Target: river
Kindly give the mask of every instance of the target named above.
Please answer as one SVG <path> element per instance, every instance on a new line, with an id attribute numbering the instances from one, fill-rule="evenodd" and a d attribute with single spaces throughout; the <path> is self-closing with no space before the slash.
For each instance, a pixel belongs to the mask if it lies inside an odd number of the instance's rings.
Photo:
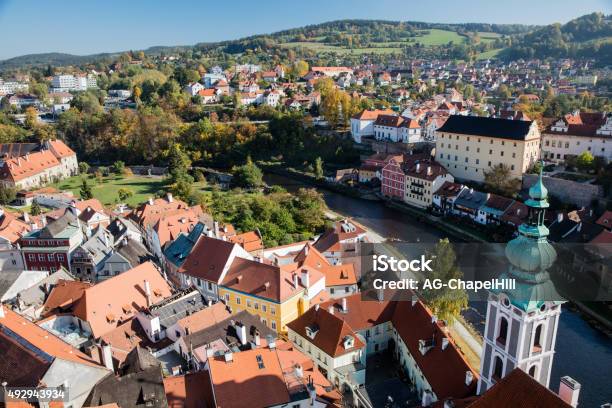
<path id="1" fill-rule="evenodd" d="M 564 307 L 559 323 L 555 357 L 551 375 L 550 388 L 557 393 L 561 376 L 569 375 L 582 384 L 579 401 L 579 407 L 600 407 L 603 403 L 612 402 L 612 380 L 610 376 L 612 369 L 612 340 L 586 323 L 580 314 Z M 434 242 L 446 236 L 443 232 L 424 224 L 402 212 L 386 207 L 383 203 L 363 200 L 320 189 L 328 206 L 334 212 L 350 217 L 383 237 L 394 238 L 409 242 Z M 293 192 L 305 184 L 283 176 L 267 174 L 264 178 L 269 185 L 280 185 Z M 476 305 L 475 309 L 485 309 Z"/>

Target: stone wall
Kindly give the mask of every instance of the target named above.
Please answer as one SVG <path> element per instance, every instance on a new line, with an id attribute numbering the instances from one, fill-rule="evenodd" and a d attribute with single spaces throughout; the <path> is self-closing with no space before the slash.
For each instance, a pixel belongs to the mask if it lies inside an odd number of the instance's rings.
<path id="1" fill-rule="evenodd" d="M 549 194 L 559 198 L 561 201 L 574 204 L 579 207 L 584 207 L 589 206 L 594 199 L 603 199 L 603 187 L 587 183 L 583 183 L 557 178 L 544 176 L 543 181 L 545 186 L 548 190 Z M 537 181 L 538 176 L 534 174 L 523 174 L 522 185 L 523 189 L 528 189 Z"/>

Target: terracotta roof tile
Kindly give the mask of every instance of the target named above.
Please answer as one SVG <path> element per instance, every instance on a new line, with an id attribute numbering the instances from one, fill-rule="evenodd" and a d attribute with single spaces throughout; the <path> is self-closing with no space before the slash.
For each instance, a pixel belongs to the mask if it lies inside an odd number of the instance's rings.
<path id="1" fill-rule="evenodd" d="M 148 281 L 151 288 L 151 305 L 171 295 L 171 289 L 153 263 L 147 262 L 86 289 L 83 295 L 75 305 L 73 312 L 76 316 L 90 324 L 94 337 L 97 338 L 109 332 L 125 321 L 133 317 L 133 312 L 127 313 L 123 312 L 123 305 L 129 304 L 137 311 L 147 307 L 147 301 L 144 286 L 144 281 Z"/>

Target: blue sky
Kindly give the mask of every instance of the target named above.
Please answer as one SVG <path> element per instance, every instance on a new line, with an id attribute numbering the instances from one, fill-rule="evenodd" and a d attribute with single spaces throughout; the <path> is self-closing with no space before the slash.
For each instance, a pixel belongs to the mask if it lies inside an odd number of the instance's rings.
<path id="1" fill-rule="evenodd" d="M 195 43 L 239 38 L 253 34 L 268 33 L 283 29 L 347 18 L 403 20 L 452 23 L 471 22 L 544 24 L 555 22 L 565 22 L 575 17 L 595 11 L 612 13 L 612 0 L 469 0 L 465 1 L 449 0 L 424 1 L 418 0 L 247 0 L 216 1 L 166 0 L 63 0 L 55 1 L 17 0 L 0 0 L 0 60 L 24 54 L 47 52 L 64 52 L 82 55 L 101 52 L 112 52 L 130 49 L 142 49 L 156 45 L 189 45 Z"/>

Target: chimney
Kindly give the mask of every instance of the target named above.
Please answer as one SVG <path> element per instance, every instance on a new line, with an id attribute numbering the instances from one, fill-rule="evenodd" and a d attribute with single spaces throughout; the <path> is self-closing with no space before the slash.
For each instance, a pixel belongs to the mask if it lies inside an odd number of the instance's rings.
<path id="1" fill-rule="evenodd" d="M 246 345 L 247 341 L 246 326 L 238 321 L 234 326 L 235 329 L 238 337 L 242 345 Z"/>
<path id="2" fill-rule="evenodd" d="M 148 307 L 152 306 L 151 305 L 151 291 L 150 284 L 148 280 L 144 280 L 144 289 L 146 298 L 147 306 Z"/>
<path id="3" fill-rule="evenodd" d="M 432 315 L 431 320 L 431 321 L 434 325 L 437 321 L 437 317 L 436 315 Z"/>
<path id="4" fill-rule="evenodd" d="M 30 220 L 29 218 L 29 214 L 28 213 L 24 211 L 23 214 L 23 218 L 25 223 L 28 224 Z M 45 216 L 41 217 L 44 218 L 44 217 Z"/>
<path id="5" fill-rule="evenodd" d="M 561 212 L 557 214 L 557 222 L 560 223 L 563 221 L 564 216 L 565 215 Z"/>
<path id="6" fill-rule="evenodd" d="M 154 201 L 153 197 L 149 197 L 148 202 L 149 205 L 154 205 Z"/>
<path id="7" fill-rule="evenodd" d="M 171 193 L 167 193 L 167 201 L 170 203 L 174 202 L 173 201 L 173 195 Z"/>
<path id="8" fill-rule="evenodd" d="M 472 382 L 474 377 L 472 372 L 468 370 L 467 372 L 466 370 L 465 383 L 468 387 Z"/>
<path id="9" fill-rule="evenodd" d="M 416 295 L 412 295 L 412 301 L 411 299 L 412 306 L 415 306 L 418 300 L 418 297 Z"/>
<path id="10" fill-rule="evenodd" d="M 303 370 L 302 366 L 298 363 L 297 362 L 294 366 L 294 370 L 296 377 L 301 378 L 303 378 Z"/>
<path id="11" fill-rule="evenodd" d="M 0 319 L 1 319 L 5 317 L 4 307 L 1 303 L 0 305 Z"/>
<path id="12" fill-rule="evenodd" d="M 293 277 L 293 283 L 295 288 L 297 289 L 298 285 L 298 283 L 299 279 L 297 274 L 294 274 Z"/>
<path id="13" fill-rule="evenodd" d="M 342 311 L 343 313 L 347 313 L 348 311 L 348 309 L 346 297 L 342 298 Z"/>
<path id="14" fill-rule="evenodd" d="M 418 173 L 420 170 L 420 163 L 416 163 L 416 172 Z"/>
<path id="15" fill-rule="evenodd" d="M 329 306 L 328 311 L 329 313 L 333 315 L 334 313 L 334 308 L 333 304 Z"/>
<path id="16" fill-rule="evenodd" d="M 307 289 L 310 287 L 309 272 L 308 270 L 303 270 L 302 273 L 302 285 Z"/>
<path id="17" fill-rule="evenodd" d="M 431 166 L 427 166 L 427 168 L 426 172 L 427 176 L 431 176 L 432 174 L 432 170 Z"/>
<path id="18" fill-rule="evenodd" d="M 102 355 L 102 362 L 108 370 L 114 371 L 114 368 L 112 356 L 112 352 L 111 345 L 106 343 L 103 343 L 101 347 Z"/>
<path id="19" fill-rule="evenodd" d="M 219 225 L 218 221 L 214 221 L 213 223 L 214 235 L 216 238 L 219 238 Z"/>
<path id="20" fill-rule="evenodd" d="M 227 351 L 224 355 L 225 361 L 227 363 L 231 363 L 233 360 L 233 353 L 231 351 Z"/>
<path id="21" fill-rule="evenodd" d="M 444 350 L 448 347 L 449 341 L 447 337 L 443 337 L 442 339 L 442 343 L 441 346 L 442 350 Z"/>
<path id="22" fill-rule="evenodd" d="M 563 376 L 560 381 L 559 392 L 559 397 L 568 404 L 573 407 L 577 407 L 578 403 L 579 395 L 581 387 L 581 384 L 576 381 L 572 378 L 568 376 Z"/>
<path id="23" fill-rule="evenodd" d="M 260 334 L 258 330 L 256 330 L 254 336 L 255 340 L 255 344 L 256 346 L 260 346 L 261 342 Z"/>

